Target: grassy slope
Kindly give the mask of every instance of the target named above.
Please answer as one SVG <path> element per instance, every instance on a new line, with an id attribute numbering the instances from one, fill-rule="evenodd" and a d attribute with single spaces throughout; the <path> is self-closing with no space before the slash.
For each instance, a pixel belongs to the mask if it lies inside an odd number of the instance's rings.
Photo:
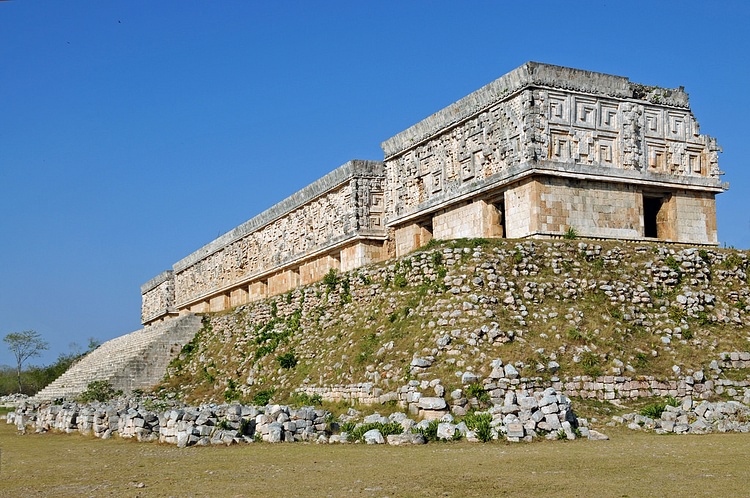
<path id="1" fill-rule="evenodd" d="M 750 268 L 748 252 L 615 242 L 559 241 L 465 240 L 433 244 L 405 257 L 340 275 L 287 294 L 207 317 L 204 329 L 172 365 L 161 389 L 178 392 L 188 401 L 251 400 L 260 390 L 275 389 L 274 401 L 284 401 L 300 385 L 344 384 L 377 380 L 386 393 L 401 386 L 411 379 L 430 380 L 438 377 L 448 389 L 460 386 L 457 373 L 469 369 L 487 376 L 493 359 L 522 364 L 521 375 L 548 379 L 554 374 L 542 368 L 552 360 L 560 364 L 559 377 L 616 373 L 618 366 L 628 376 L 655 375 L 661 378 L 673 378 L 672 365 L 679 365 L 684 373 L 703 368 L 722 351 L 747 351 L 750 347 L 750 293 L 746 276 Z M 434 364 L 420 373 L 410 372 L 409 364 L 414 356 L 434 356 Z M 687 309 L 676 298 L 690 293 L 701 302 Z M 282 368 L 279 356 L 297 360 L 295 368 Z M 438 346 L 438 339 L 448 334 L 452 342 L 446 347 Z M 492 342 L 485 332 L 495 330 L 498 337 Z M 660 339 L 672 332 L 668 346 Z"/>

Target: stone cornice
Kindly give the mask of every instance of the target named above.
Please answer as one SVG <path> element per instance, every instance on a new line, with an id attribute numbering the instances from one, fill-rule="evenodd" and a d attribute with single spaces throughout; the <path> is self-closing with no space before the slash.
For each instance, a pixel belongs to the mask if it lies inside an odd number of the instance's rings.
<path id="1" fill-rule="evenodd" d="M 505 100 L 524 88 L 533 87 L 544 87 L 604 96 L 620 99 L 639 101 L 689 109 L 688 97 L 682 88 L 668 89 L 632 83 L 627 77 L 618 76 L 534 62 L 528 62 L 494 81 L 383 142 L 381 146 L 387 159 L 419 143 L 441 131 L 465 120 L 498 102 Z"/>
<path id="2" fill-rule="evenodd" d="M 179 272 L 249 234 L 254 232 L 285 216 L 291 212 L 356 177 L 362 178 L 373 177 L 382 178 L 384 174 L 384 164 L 380 161 L 352 160 L 319 179 L 230 231 L 224 234 L 173 265 L 173 271 Z"/>

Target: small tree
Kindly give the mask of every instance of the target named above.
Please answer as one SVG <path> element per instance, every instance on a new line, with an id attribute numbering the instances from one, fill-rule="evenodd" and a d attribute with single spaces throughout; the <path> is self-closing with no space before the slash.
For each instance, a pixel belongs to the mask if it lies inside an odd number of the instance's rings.
<path id="1" fill-rule="evenodd" d="M 41 352 L 48 349 L 48 343 L 42 339 L 38 332 L 31 330 L 9 333 L 2 340 L 7 343 L 9 349 L 14 355 L 16 359 L 18 387 L 19 393 L 22 392 L 21 375 L 23 365 L 25 361 L 32 357 L 39 356 Z"/>

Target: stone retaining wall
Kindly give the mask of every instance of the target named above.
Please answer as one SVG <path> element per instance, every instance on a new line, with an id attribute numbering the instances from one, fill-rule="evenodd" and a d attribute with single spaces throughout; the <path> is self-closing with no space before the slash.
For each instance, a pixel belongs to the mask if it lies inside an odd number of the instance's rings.
<path id="1" fill-rule="evenodd" d="M 750 352 L 726 352 L 720 354 L 720 359 L 711 361 L 706 372 L 697 371 L 677 379 L 658 379 L 652 376 L 644 376 L 636 378 L 609 375 L 596 377 L 581 376 L 568 379 L 553 377 L 549 379 L 520 377 L 512 365 L 504 366 L 500 360 L 494 360 L 492 373 L 480 383 L 483 387 L 495 404 L 509 393 L 520 390 L 530 392 L 541 391 L 550 387 L 568 396 L 613 401 L 641 398 L 662 397 L 692 398 L 705 401 L 722 394 L 750 405 L 750 376 L 741 381 L 724 377 L 727 371 L 750 368 Z M 395 402 L 404 407 L 409 407 L 411 413 L 419 413 L 418 402 L 427 390 L 429 396 L 436 394 L 442 397 L 446 391 L 440 379 L 418 381 L 414 380 L 396 390 L 388 391 L 370 382 L 346 385 L 306 386 L 298 388 L 297 392 L 312 396 L 318 396 L 329 403 L 342 401 L 371 405 Z M 464 385 L 479 383 L 481 379 L 467 372 L 461 380 Z M 463 414 L 469 400 L 453 403 L 453 411 Z M 463 393 L 455 396 L 454 401 L 461 400 Z M 418 368 L 419 361 L 413 361 L 412 365 Z"/>

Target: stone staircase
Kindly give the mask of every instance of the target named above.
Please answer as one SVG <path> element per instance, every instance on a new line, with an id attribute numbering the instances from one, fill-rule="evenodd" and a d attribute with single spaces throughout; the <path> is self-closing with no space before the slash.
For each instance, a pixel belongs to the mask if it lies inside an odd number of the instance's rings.
<path id="1" fill-rule="evenodd" d="M 76 397 L 85 390 L 91 381 L 109 381 L 115 389 L 130 392 L 135 389 L 146 389 L 156 384 L 163 378 L 168 364 L 195 335 L 200 329 L 202 325 L 200 316 L 190 314 L 166 320 L 111 340 L 104 343 L 84 357 L 57 379 L 34 396 L 33 400 L 37 401 Z"/>

